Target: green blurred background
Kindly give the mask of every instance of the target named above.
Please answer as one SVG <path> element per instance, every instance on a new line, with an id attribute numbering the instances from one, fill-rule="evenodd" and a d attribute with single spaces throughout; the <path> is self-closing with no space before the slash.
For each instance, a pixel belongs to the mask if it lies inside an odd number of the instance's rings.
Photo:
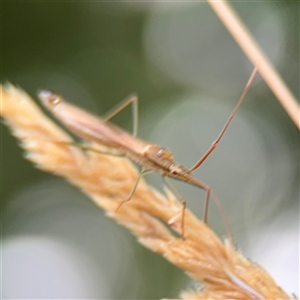
<path id="1" fill-rule="evenodd" d="M 171 148 L 177 161 L 189 167 L 205 152 L 217 136 L 233 108 L 252 70 L 250 63 L 207 4 L 203 2 L 110 2 L 72 1 L 56 2 L 6 1 L 1 4 L 2 31 L 1 36 L 1 82 L 9 81 L 20 86 L 34 97 L 39 88 L 56 90 L 71 102 L 101 115 L 134 91 L 139 95 L 139 136 L 144 139 Z M 2 298 L 75 299 L 154 299 L 178 297 L 181 289 L 197 287 L 182 271 L 140 246 L 128 232 L 109 219 L 82 194 L 63 180 L 37 170 L 26 160 L 17 142 L 10 134 L 6 127 L 2 126 L 1 190 L 2 194 Z M 221 200 L 232 223 L 236 241 L 245 254 L 267 268 L 282 287 L 290 293 L 299 293 L 299 138 L 296 128 L 261 78 L 258 75 L 246 99 L 220 145 L 204 164 L 194 174 L 213 188 Z M 298 99 L 299 99 L 299 1 L 249 2 L 245 1 L 232 4 Z M 202 216 L 204 193 L 186 184 L 174 182 L 187 201 L 189 209 Z M 227 235 L 219 213 L 211 204 L 209 223 L 222 238 Z M 131 127 L 130 108 L 112 120 L 129 131 Z M 147 178 L 157 189 L 162 190 L 164 182 L 156 175 Z"/>

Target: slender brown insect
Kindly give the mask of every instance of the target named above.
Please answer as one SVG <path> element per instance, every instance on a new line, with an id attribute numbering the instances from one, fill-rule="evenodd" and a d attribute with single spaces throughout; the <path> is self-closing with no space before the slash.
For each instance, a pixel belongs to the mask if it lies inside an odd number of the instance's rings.
<path id="1" fill-rule="evenodd" d="M 204 212 L 204 222 L 207 222 L 209 198 L 212 196 L 219 208 L 223 216 L 229 234 L 232 238 L 232 231 L 224 210 L 222 205 L 213 190 L 206 184 L 192 176 L 191 172 L 199 167 L 213 151 L 217 146 L 242 102 L 257 72 L 255 67 L 247 83 L 235 108 L 217 138 L 203 156 L 189 169 L 188 169 L 174 161 L 172 153 L 167 149 L 155 144 L 150 144 L 136 137 L 137 129 L 137 97 L 133 96 L 122 105 L 107 118 L 101 119 L 75 106 L 68 103 L 60 96 L 52 92 L 43 90 L 39 93 L 39 97 L 47 109 L 67 128 L 83 140 L 98 143 L 111 149 L 115 150 L 133 160 L 143 167 L 139 175 L 135 184 L 128 198 L 121 202 L 118 206 L 116 211 L 126 202 L 130 200 L 133 195 L 142 176 L 147 173 L 155 171 L 161 174 L 164 178 L 169 177 L 186 182 L 205 190 L 207 194 Z M 134 104 L 133 108 L 135 119 L 133 131 L 133 135 L 108 122 L 106 122 L 131 103 Z M 182 231 L 182 236 L 184 236 L 184 216 L 186 201 L 175 191 L 181 201 L 183 206 L 181 221 Z M 87 147 L 76 145 L 79 147 L 90 150 L 94 150 Z M 168 183 L 173 191 L 175 189 Z"/>

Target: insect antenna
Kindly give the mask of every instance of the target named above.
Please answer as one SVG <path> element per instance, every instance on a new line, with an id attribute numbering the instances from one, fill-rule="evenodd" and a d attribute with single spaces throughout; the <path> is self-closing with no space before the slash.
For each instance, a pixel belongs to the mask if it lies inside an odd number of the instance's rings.
<path id="1" fill-rule="evenodd" d="M 223 136 L 236 113 L 243 101 L 253 81 L 258 70 L 258 69 L 259 68 L 255 67 L 250 76 L 242 93 L 236 106 L 225 124 L 218 137 L 217 138 L 203 156 L 187 171 L 190 173 L 199 167 L 206 159 L 215 149 Z"/>

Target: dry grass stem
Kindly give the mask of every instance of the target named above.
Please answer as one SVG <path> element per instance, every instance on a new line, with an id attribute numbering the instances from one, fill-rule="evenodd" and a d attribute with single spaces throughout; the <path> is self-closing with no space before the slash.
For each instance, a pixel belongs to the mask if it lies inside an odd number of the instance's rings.
<path id="1" fill-rule="evenodd" d="M 295 98 L 289 90 L 271 63 L 262 51 L 242 22 L 238 17 L 226 0 L 219 1 L 211 0 L 207 0 L 215 12 L 228 30 L 247 56 L 254 66 L 257 66 L 259 72 L 288 114 L 299 130 L 300 128 L 300 107 Z"/>
<path id="2" fill-rule="evenodd" d="M 185 239 L 174 236 L 167 225 L 169 220 L 179 215 L 171 226 L 174 231 L 180 232 L 180 217 L 183 206 L 171 195 L 165 197 L 149 186 L 142 180 L 137 189 L 132 200 L 124 204 L 117 213 L 115 211 L 119 203 L 127 197 L 138 175 L 135 166 L 126 158 L 100 154 L 92 151 L 84 151 L 67 143 L 71 141 L 71 137 L 45 116 L 41 110 L 25 92 L 11 85 L 1 86 L 2 104 L 1 114 L 13 135 L 21 141 L 21 146 L 27 153 L 26 158 L 33 162 L 38 168 L 63 177 L 86 193 L 95 203 L 106 211 L 107 215 L 132 231 L 143 245 L 155 252 L 159 253 L 172 263 L 186 271 L 193 278 L 203 283 L 204 287 L 201 291 L 182 292 L 183 299 L 289 299 L 288 295 L 280 289 L 267 272 L 258 265 L 249 261 L 234 249 L 233 245 L 228 240 L 223 244 L 210 228 L 205 224 L 197 219 L 190 211 L 186 209 L 185 222 Z"/>

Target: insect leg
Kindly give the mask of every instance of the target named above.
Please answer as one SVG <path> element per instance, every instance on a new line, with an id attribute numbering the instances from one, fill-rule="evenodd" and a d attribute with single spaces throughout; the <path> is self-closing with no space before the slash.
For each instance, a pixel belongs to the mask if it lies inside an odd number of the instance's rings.
<path id="1" fill-rule="evenodd" d="M 230 239 L 233 244 L 233 231 L 226 213 L 224 208 L 221 202 L 215 193 L 212 189 L 212 188 L 200 181 L 198 182 L 200 183 L 202 188 L 206 191 L 206 197 L 204 210 L 204 214 L 203 219 L 204 223 L 208 224 L 208 212 L 210 196 L 212 196 L 221 214 L 223 219 Z"/>
<path id="2" fill-rule="evenodd" d="M 65 144 L 72 146 L 82 149 L 84 151 L 90 151 L 105 155 L 107 155 L 119 157 L 124 157 L 127 156 L 123 153 L 116 153 L 109 151 L 103 151 L 96 149 L 91 146 L 89 146 L 82 144 L 74 142 L 68 142 Z M 64 141 L 63 143 L 65 143 Z"/>
<path id="3" fill-rule="evenodd" d="M 228 127 L 245 97 L 253 81 L 258 69 L 255 67 L 251 74 L 245 87 L 236 106 L 224 126 L 216 140 L 214 141 L 210 147 L 202 157 L 188 170 L 189 173 L 198 168 L 214 150 L 218 145 L 219 142 L 223 136 Z"/>
<path id="4" fill-rule="evenodd" d="M 138 185 L 140 181 L 143 176 L 152 172 L 154 171 L 150 170 L 145 170 L 144 166 L 139 173 L 135 183 L 128 197 L 120 203 L 115 211 L 117 213 L 121 206 L 126 202 L 130 201 L 135 192 Z"/>
<path id="5" fill-rule="evenodd" d="M 133 94 L 134 95 L 131 95 L 124 100 L 114 108 L 108 112 L 103 116 L 102 116 L 104 121 L 108 121 L 120 112 L 129 105 L 132 104 L 133 125 L 133 133 L 131 133 L 135 136 L 137 136 L 138 126 L 138 99 L 137 95 Z"/>
<path id="6" fill-rule="evenodd" d="M 206 198 L 205 203 L 204 214 L 203 219 L 204 223 L 208 224 L 208 211 L 210 196 L 213 198 L 221 214 L 225 224 L 227 232 L 228 232 L 229 238 L 232 244 L 234 243 L 232 227 L 231 226 L 228 218 L 224 208 L 221 202 L 218 198 L 214 191 L 208 186 L 206 185 L 202 188 L 206 190 Z"/>
<path id="7" fill-rule="evenodd" d="M 181 235 L 184 240 L 184 233 L 185 235 L 184 227 L 185 213 L 186 205 L 186 201 L 182 196 L 177 190 L 165 176 L 163 178 L 165 182 L 168 186 L 173 192 L 175 194 L 176 194 L 177 199 L 181 201 L 180 202 L 182 205 L 181 225 Z"/>
<path id="8" fill-rule="evenodd" d="M 186 174 L 186 178 L 189 183 L 202 189 L 206 191 L 206 198 L 204 210 L 204 215 L 203 219 L 205 223 L 207 223 L 208 217 L 208 211 L 209 201 L 210 197 L 212 197 L 216 204 L 221 214 L 225 224 L 228 234 L 230 237 L 231 241 L 233 241 L 233 238 L 232 229 L 226 213 L 224 208 L 221 202 L 218 198 L 214 191 L 213 191 L 211 187 L 206 184 L 198 179 L 187 173 Z"/>

